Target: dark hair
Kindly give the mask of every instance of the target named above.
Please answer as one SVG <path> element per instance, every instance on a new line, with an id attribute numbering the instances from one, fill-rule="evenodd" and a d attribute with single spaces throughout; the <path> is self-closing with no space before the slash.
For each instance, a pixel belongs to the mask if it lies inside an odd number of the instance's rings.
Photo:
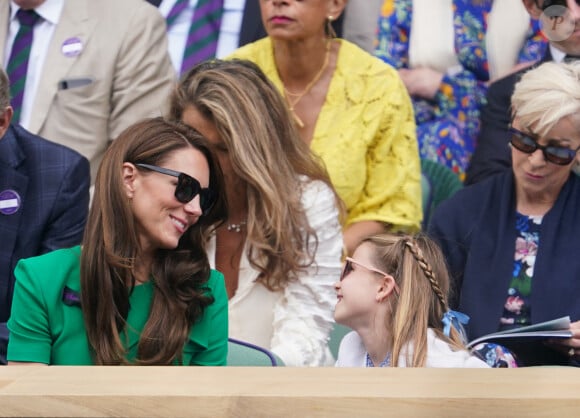
<path id="1" fill-rule="evenodd" d="M 122 132 L 106 151 L 97 173 L 94 196 L 85 232 L 81 257 L 81 300 L 88 340 L 93 352 L 95 364 L 108 365 L 125 363 L 125 352 L 119 335 L 125 330 L 129 307 L 129 297 L 135 285 L 134 271 L 140 249 L 135 219 L 123 185 L 122 167 L 124 162 L 160 165 L 176 151 L 191 147 L 201 152 L 207 160 L 210 173 L 209 187 L 216 192 L 217 200 L 213 207 L 183 234 L 176 249 L 171 250 L 159 249 L 154 255 L 151 271 L 154 293 L 149 318 L 140 337 L 137 359 L 138 364 L 171 364 L 175 359 L 179 360 L 191 326 L 202 314 L 205 307 L 213 303 L 213 298 L 207 295 L 206 283 L 209 277 L 210 269 L 204 246 L 209 229 L 225 219 L 225 206 L 221 172 L 203 138 L 198 132 L 182 124 L 156 118 L 140 121 Z"/>

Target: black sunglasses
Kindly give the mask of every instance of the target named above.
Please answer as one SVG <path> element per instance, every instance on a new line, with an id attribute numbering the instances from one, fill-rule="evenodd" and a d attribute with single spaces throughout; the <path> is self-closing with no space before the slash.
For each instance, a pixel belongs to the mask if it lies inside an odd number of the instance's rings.
<path id="1" fill-rule="evenodd" d="M 510 127 L 511 138 L 510 143 L 518 150 L 527 154 L 531 154 L 540 149 L 542 152 L 545 160 L 557 165 L 568 165 L 573 161 L 580 147 L 575 150 L 565 147 L 549 145 L 545 146 L 538 144 L 535 138 L 528 134 L 526 134 L 512 127 Z"/>
<path id="2" fill-rule="evenodd" d="M 178 178 L 178 182 L 175 189 L 175 196 L 178 201 L 185 204 L 189 202 L 198 195 L 200 196 L 200 207 L 204 213 L 211 209 L 215 201 L 215 196 L 212 190 L 208 188 L 202 188 L 198 180 L 186 174 L 165 168 L 147 164 L 137 163 L 136 166 L 160 173 Z"/>
<path id="3" fill-rule="evenodd" d="M 541 9 L 544 10 L 551 6 L 558 6 L 567 7 L 567 0 L 535 0 L 536 6 Z M 576 0 L 576 4 L 580 5 L 580 0 Z"/>

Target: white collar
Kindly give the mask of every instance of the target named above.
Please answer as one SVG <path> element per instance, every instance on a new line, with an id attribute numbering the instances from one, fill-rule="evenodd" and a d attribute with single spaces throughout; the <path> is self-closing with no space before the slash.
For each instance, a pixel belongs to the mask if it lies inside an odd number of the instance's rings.
<path id="1" fill-rule="evenodd" d="M 560 63 L 565 59 L 566 53 L 553 46 L 552 44 L 549 44 L 550 51 L 553 62 Z"/>
<path id="2" fill-rule="evenodd" d="M 45 0 L 44 2 L 34 9 L 38 15 L 40 15 L 44 20 L 49 22 L 53 24 L 53 25 L 57 25 L 60 19 L 65 0 Z M 11 6 L 11 20 L 16 19 L 16 14 L 20 8 L 15 2 L 11 0 L 10 4 Z"/>

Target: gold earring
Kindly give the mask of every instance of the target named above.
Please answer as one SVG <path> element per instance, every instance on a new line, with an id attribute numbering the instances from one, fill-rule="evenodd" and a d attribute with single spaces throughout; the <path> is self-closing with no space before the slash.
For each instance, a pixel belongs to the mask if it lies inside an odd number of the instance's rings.
<path id="1" fill-rule="evenodd" d="M 328 15 L 326 21 L 326 34 L 329 39 L 332 39 L 337 37 L 337 35 L 332 25 L 334 18 L 332 15 Z"/>

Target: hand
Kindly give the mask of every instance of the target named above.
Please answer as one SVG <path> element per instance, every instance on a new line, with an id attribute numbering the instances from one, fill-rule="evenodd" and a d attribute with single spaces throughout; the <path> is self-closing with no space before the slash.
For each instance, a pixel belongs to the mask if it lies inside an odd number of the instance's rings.
<path id="1" fill-rule="evenodd" d="M 439 89 L 444 74 L 427 67 L 419 67 L 421 68 L 409 69 L 399 69 L 399 74 L 403 81 L 410 95 L 432 100 Z"/>
<path id="2" fill-rule="evenodd" d="M 352 255 L 356 248 L 365 237 L 379 233 L 385 232 L 386 226 L 385 224 L 377 221 L 359 221 L 361 222 L 356 222 L 348 226 L 343 232 L 343 236 L 346 252 L 347 250 L 347 255 Z"/>
<path id="3" fill-rule="evenodd" d="M 570 330 L 572 333 L 572 337 L 568 339 L 553 339 L 548 342 L 548 346 L 549 345 L 556 350 L 572 358 L 579 360 L 580 358 L 580 321 L 577 321 L 570 324 Z"/>

